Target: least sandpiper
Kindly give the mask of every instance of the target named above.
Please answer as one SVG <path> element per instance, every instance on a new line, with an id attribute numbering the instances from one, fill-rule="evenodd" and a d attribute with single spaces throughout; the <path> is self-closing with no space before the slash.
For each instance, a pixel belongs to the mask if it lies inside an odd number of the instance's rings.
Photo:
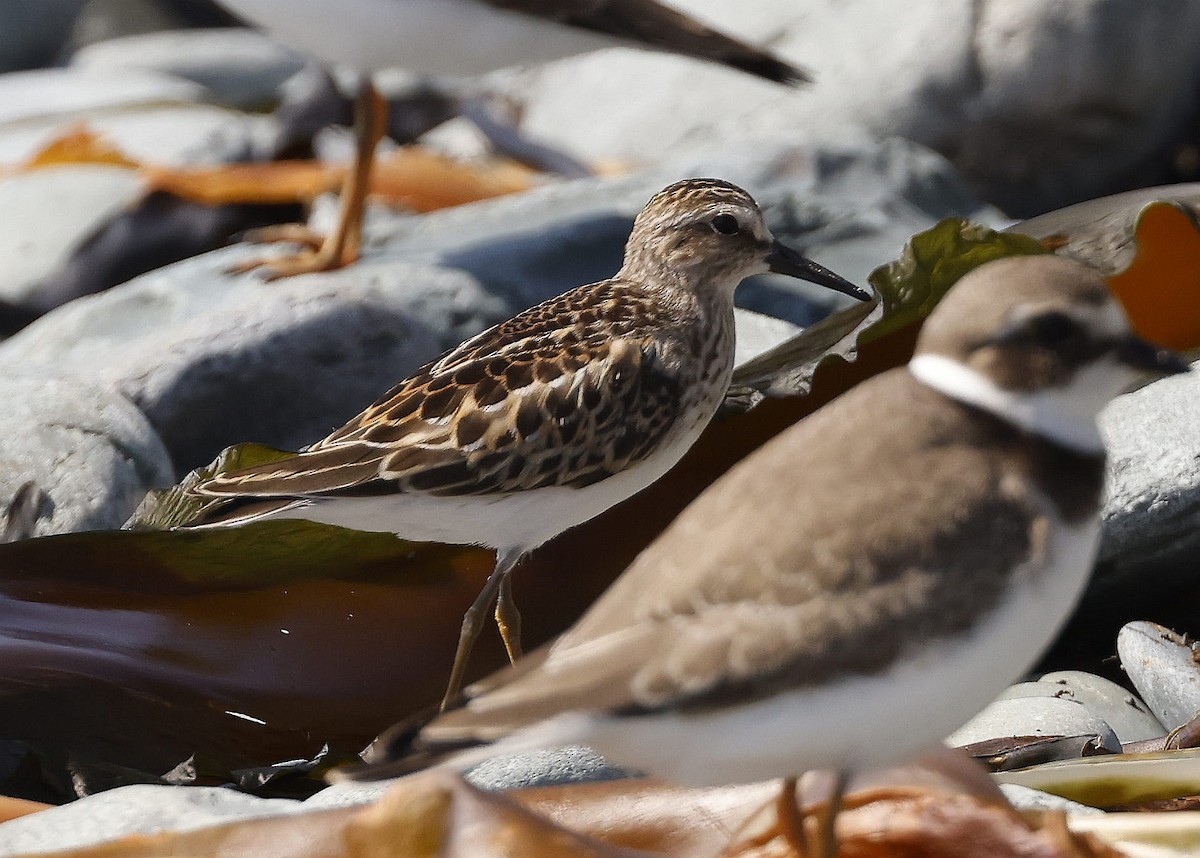
<path id="1" fill-rule="evenodd" d="M 570 744 L 589 745 L 614 762 L 687 784 L 710 785 L 787 778 L 812 768 L 843 770 L 892 762 L 937 743 L 1029 668 L 1065 621 L 1089 576 L 1097 544 L 1105 449 L 1094 420 L 1105 403 L 1142 375 L 1183 371 L 1179 359 L 1136 338 L 1100 276 L 1076 262 L 1047 256 L 996 261 L 965 276 L 927 320 L 911 364 L 863 383 L 750 455 L 692 503 L 570 630 L 513 666 L 467 689 L 465 706 L 437 716 L 421 730 L 386 734 L 363 756 L 376 764 L 357 776 L 387 776 L 435 762 L 462 768 L 498 752 Z"/>
<path id="2" fill-rule="evenodd" d="M 745 191 L 722 180 L 692 179 L 675 183 L 653 197 L 636 219 L 620 271 L 614 278 L 573 289 L 482 333 L 418 370 L 341 428 L 294 457 L 221 475 L 195 487 L 197 494 L 230 500 L 198 525 L 230 525 L 270 518 L 301 518 L 362 530 L 394 532 L 410 540 L 485 545 L 497 549 L 496 569 L 465 619 L 446 698 L 456 695 L 467 658 L 492 600 L 510 657 L 519 655 L 519 620 L 511 599 L 509 574 L 521 557 L 553 536 L 595 516 L 655 481 L 678 461 L 708 423 L 729 387 L 734 347 L 733 292 L 742 279 L 768 270 L 799 277 L 866 300 L 868 294 L 773 239 L 755 202 Z"/>
<path id="3" fill-rule="evenodd" d="M 386 125 L 386 104 L 370 81 L 370 74 L 397 65 L 421 74 L 443 76 L 475 75 L 511 66 L 548 61 L 612 46 L 636 46 L 719 63 L 775 82 L 796 83 L 808 80 L 807 73 L 764 50 L 733 38 L 654 0 L 366 0 L 217 0 L 220 4 L 284 42 L 329 63 L 365 72 L 355 106 L 356 156 L 344 183 L 338 222 L 324 239 L 299 226 L 259 232 L 263 238 L 301 241 L 310 246 L 299 254 L 249 262 L 238 270 L 260 269 L 268 279 L 341 267 L 357 260 L 371 164 Z"/>

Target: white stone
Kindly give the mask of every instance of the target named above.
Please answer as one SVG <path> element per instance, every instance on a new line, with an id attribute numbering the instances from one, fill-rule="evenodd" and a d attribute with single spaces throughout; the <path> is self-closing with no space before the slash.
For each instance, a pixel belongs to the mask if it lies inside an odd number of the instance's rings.
<path id="1" fill-rule="evenodd" d="M 117 70 L 146 70 L 168 74 L 200 84 L 221 104 L 238 107 L 259 107 L 277 98 L 279 87 L 306 64 L 304 57 L 283 47 L 254 30 L 234 28 L 220 28 L 209 30 L 180 30 L 131 35 L 89 45 L 73 55 L 71 66 L 89 73 L 105 73 Z"/>
<path id="2" fill-rule="evenodd" d="M 31 298 L 45 278 L 62 265 L 77 248 L 98 229 L 136 201 L 143 192 L 144 184 L 135 171 L 122 167 L 98 165 L 68 166 L 41 169 L 0 177 L 0 299 L 19 303 Z"/>
<path id="3" fill-rule="evenodd" d="M 946 153 L 993 203 L 1031 214 L 1101 193 L 1135 167 L 1156 157 L 1192 110 L 1200 74 L 1193 51 L 1200 38 L 1200 5 L 1146 4 L 1138 0 L 1066 0 L 1057 4 L 1029 0 L 918 0 L 900 5 L 872 0 L 766 0 L 753 4 L 733 4 L 719 0 L 675 0 L 685 10 L 702 13 L 731 32 L 769 46 L 814 72 L 815 85 L 791 89 L 696 61 L 629 50 L 605 51 L 518 73 L 502 72 L 492 79 L 524 105 L 523 129 L 582 158 L 652 161 L 683 145 L 769 133 L 807 139 L 844 138 L 855 130 L 874 137 L 903 136 Z"/>
<path id="4" fill-rule="evenodd" d="M 218 787 L 184 787 L 145 785 L 131 785 L 90 796 L 83 800 L 15 819 L 0 825 L 0 857 L 78 848 L 130 835 L 147 835 L 164 831 L 183 832 L 237 820 L 288 814 L 303 809 L 303 803 L 284 799 L 264 799 Z M 277 840 L 272 845 L 282 850 L 283 844 Z"/>
<path id="5" fill-rule="evenodd" d="M 48 514 L 37 522 L 34 535 L 120 527 L 149 488 L 169 486 L 174 478 L 170 459 L 159 438 L 143 415 L 123 397 L 89 382 L 57 373 L 53 368 L 7 367 L 0 375 L 0 400 L 6 404 L 0 415 L 0 508 L 6 508 L 17 489 L 30 479 L 51 498 Z"/>
<path id="6" fill-rule="evenodd" d="M 1112 729 L 1102 720 L 1077 701 L 1053 697 L 1033 696 L 995 700 L 970 721 L 946 739 L 948 745 L 956 747 L 992 739 L 1027 736 L 1097 736 L 1104 747 L 1113 752 L 1119 752 L 1122 746 Z"/>

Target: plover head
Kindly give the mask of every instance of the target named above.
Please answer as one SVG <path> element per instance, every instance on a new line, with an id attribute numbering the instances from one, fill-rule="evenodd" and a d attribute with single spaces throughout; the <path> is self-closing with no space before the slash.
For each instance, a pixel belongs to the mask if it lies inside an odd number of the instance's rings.
<path id="1" fill-rule="evenodd" d="M 678 284 L 697 292 L 710 290 L 729 296 L 744 278 L 769 271 L 803 279 L 863 300 L 871 298 L 867 292 L 774 239 L 755 200 L 745 190 L 719 179 L 689 179 L 674 183 L 655 195 L 637 217 L 625 253 L 625 263 L 618 277 Z"/>
<path id="2" fill-rule="evenodd" d="M 922 329 L 910 370 L 923 382 L 967 404 L 979 406 L 1027 430 L 1081 451 L 1096 452 L 1104 449 L 1094 420 L 1111 398 L 1148 379 L 1186 371 L 1188 367 L 1177 354 L 1154 346 L 1135 335 L 1125 314 L 1097 271 L 1080 263 L 1053 255 L 998 260 L 974 270 L 952 289 Z"/>

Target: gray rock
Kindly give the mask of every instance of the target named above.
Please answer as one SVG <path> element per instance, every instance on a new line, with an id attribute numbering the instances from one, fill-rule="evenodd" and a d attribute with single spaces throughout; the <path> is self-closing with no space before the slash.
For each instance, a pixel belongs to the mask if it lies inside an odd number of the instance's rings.
<path id="1" fill-rule="evenodd" d="M 138 405 L 158 430 L 181 472 L 209 461 L 223 446 L 248 439 L 292 449 L 322 437 L 448 343 L 433 335 L 432 323 L 446 329 L 445 319 L 480 328 L 488 299 L 467 276 L 429 267 L 377 261 L 326 276 L 266 285 L 253 276 L 225 277 L 221 271 L 249 254 L 245 248 L 212 254 L 146 275 L 101 295 L 79 299 L 46 316 L 0 345 L 0 365 L 56 365 L 112 386 Z"/>
<path id="2" fill-rule="evenodd" d="M 227 26 L 237 23 L 232 17 L 209 0 L 90 0 L 77 20 L 71 42 L 77 48 L 130 35 L 194 27 L 210 27 Z"/>
<path id="3" fill-rule="evenodd" d="M 292 449 L 326 434 L 422 362 L 495 321 L 578 284 L 608 277 L 618 268 L 632 218 L 650 196 L 666 184 L 687 175 L 719 175 L 744 184 L 758 195 L 779 235 L 856 282 L 896 254 L 911 231 L 929 226 L 951 209 L 971 208 L 985 216 L 942 159 L 913 144 L 891 141 L 877 146 L 814 148 L 796 145 L 754 145 L 695 154 L 645 172 L 615 180 L 592 179 L 546 186 L 527 193 L 418 217 L 373 213 L 364 260 L 345 270 L 264 285 L 251 276 L 231 278 L 220 273 L 233 262 L 261 249 L 223 251 L 159 270 L 110 291 L 60 308 L 0 345 L 0 363 L 52 363 L 114 386 L 142 408 L 162 436 L 181 471 L 206 462 L 224 445 L 251 439 Z M 787 280 L 765 279 L 739 289 L 739 305 L 784 316 L 785 322 L 739 321 L 744 341 L 769 347 L 849 298 Z"/>
<path id="4" fill-rule="evenodd" d="M 378 800 L 396 784 L 399 779 L 387 779 L 375 781 L 348 781 L 334 784 L 323 789 L 304 801 L 304 807 L 311 809 L 330 809 L 368 804 Z"/>
<path id="5" fill-rule="evenodd" d="M 53 63 L 70 37 L 74 22 L 85 0 L 6 0 L 3 6 L 3 24 L 0 28 L 0 72 L 37 67 Z"/>
<path id="6" fill-rule="evenodd" d="M 700 140 L 728 140 L 765 133 L 845 136 L 853 128 L 874 136 L 903 136 L 946 153 L 988 199 L 1015 213 L 1032 214 L 1105 192 L 1137 169 L 1155 160 L 1193 110 L 1199 74 L 1193 48 L 1200 39 L 1200 7 L 1167 3 L 1148 6 L 1138 0 L 1070 0 L 1056 4 L 1028 0 L 918 0 L 900 5 L 875 2 L 848 4 L 817 0 L 763 0 L 752 7 L 715 0 L 683 0 L 680 5 L 747 39 L 765 43 L 816 73 L 812 87 L 787 89 L 721 68 L 674 57 L 627 50 L 590 54 L 526 72 L 498 74 L 492 82 L 524 104 L 523 129 L 580 157 L 645 161 Z M 1129 63 L 1112 63 L 1113 56 L 1133 57 Z"/>
<path id="7" fill-rule="evenodd" d="M 0 414 L 0 508 L 5 508 L 19 487 L 29 479 L 50 496 L 48 513 L 37 522 L 35 535 L 120 527 L 148 489 L 171 484 L 173 473 L 165 448 L 143 415 L 122 396 L 78 379 L 10 366 L 0 376 L 0 399 L 7 404 Z"/>
<path id="8" fill-rule="evenodd" d="M 998 786 L 1008 801 L 1018 810 L 1045 811 L 1059 811 L 1072 815 L 1105 815 L 1105 811 L 1089 806 L 1046 792 L 1017 784 L 1007 784 L 1003 783 Z"/>
<path id="9" fill-rule="evenodd" d="M 1011 685 L 997 696 L 995 700 L 1011 700 L 1037 697 L 1050 698 L 1055 698 L 1067 696 L 1063 688 L 1052 683 L 1037 681 L 1027 681 Z"/>
<path id="10" fill-rule="evenodd" d="M 1099 583 L 1110 588 L 1128 588 L 1140 592 L 1150 585 L 1168 592 L 1172 586 L 1194 582 L 1196 554 L 1200 549 L 1200 456 L 1200 373 L 1193 373 L 1164 379 L 1113 401 L 1101 415 L 1100 425 L 1109 450 L 1107 498 L 1103 513 L 1104 532 L 1099 557 Z"/>
<path id="11" fill-rule="evenodd" d="M 1195 661 L 1193 648 L 1172 631 L 1154 623 L 1139 621 L 1125 625 L 1118 634 L 1117 647 L 1122 666 L 1150 709 L 1169 732 L 1200 714 L 1200 666 Z"/>
<path id="12" fill-rule="evenodd" d="M 0 184 L 0 299 L 16 302 L 29 302 L 47 277 L 62 266 L 67 258 L 102 225 L 129 206 L 143 194 L 143 183 L 135 171 L 117 166 L 80 165 L 56 167 L 8 176 Z"/>
<path id="13" fill-rule="evenodd" d="M 603 781 L 630 777 L 629 771 L 609 765 L 597 752 L 585 747 L 572 746 L 498 756 L 479 764 L 464 775 L 474 786 L 491 791 Z"/>
<path id="14" fill-rule="evenodd" d="M 1057 688 L 1059 698 L 1075 700 L 1085 706 L 1109 725 L 1123 744 L 1142 741 L 1163 736 L 1167 731 L 1139 698 L 1121 686 L 1102 677 L 1081 671 L 1059 671 L 1043 675 L 1037 684 Z"/>
<path id="15" fill-rule="evenodd" d="M 143 107 L 164 103 L 193 102 L 204 98 L 203 88 L 183 80 L 155 72 L 122 70 L 90 75 L 72 69 L 53 69 L 0 75 L 0 127 L 15 122 L 27 123 L 37 119 L 56 117 L 66 120 L 79 119 L 86 112 L 126 107 Z"/>
<path id="16" fill-rule="evenodd" d="M 0 857 L 73 849 L 135 834 L 147 835 L 164 831 L 182 832 L 242 819 L 276 816 L 304 809 L 303 803 L 284 799 L 263 799 L 223 788 L 134 785 L 109 790 L 66 805 L 15 819 L 0 825 Z"/>
<path id="17" fill-rule="evenodd" d="M 76 53 L 72 59 L 72 67 L 91 73 L 130 69 L 141 69 L 173 75 L 203 85 L 215 100 L 228 107 L 255 108 L 277 101 L 279 87 L 306 64 L 306 59 L 255 31 L 247 29 L 222 28 L 209 30 L 179 30 L 133 35 L 89 45 Z"/>
<path id="18" fill-rule="evenodd" d="M 0 75 L 0 163 L 18 163 L 29 158 L 76 123 L 85 122 L 89 130 L 103 136 L 106 142 L 138 162 L 173 165 L 221 163 L 267 145 L 274 128 L 270 118 L 250 116 L 202 102 L 207 93 L 203 87 L 178 77 L 145 70 L 119 69 L 92 72 L 78 69 L 53 69 Z"/>
<path id="19" fill-rule="evenodd" d="M 658 166 L 616 179 L 562 182 L 517 195 L 413 218 L 382 217 L 368 228 L 368 240 L 389 253 L 466 270 L 485 282 L 490 290 L 510 297 L 515 307 L 527 306 L 573 285 L 610 276 L 617 269 L 632 220 L 651 195 L 669 183 L 687 176 L 718 176 L 747 188 L 761 204 L 775 234 L 854 282 L 862 283 L 873 268 L 896 257 L 911 234 L 949 216 L 966 216 L 984 223 L 998 224 L 1006 219 L 996 210 L 979 203 L 941 156 L 902 139 L 860 144 L 811 144 L 747 139 L 735 145 L 702 148 L 676 156 Z M 737 305 L 806 325 L 852 300 L 800 281 L 773 276 L 748 280 L 737 292 Z"/>
<path id="20" fill-rule="evenodd" d="M 1193 216 L 1200 215 L 1200 183 L 1192 182 L 1141 188 L 1086 201 L 1015 223 L 1008 230 L 1043 240 L 1056 238 L 1056 245 L 1065 240 L 1057 251 L 1100 269 L 1107 277 L 1125 271 L 1137 255 L 1135 232 L 1140 213 L 1149 204 L 1157 202 L 1175 203 L 1191 212 Z"/>
<path id="21" fill-rule="evenodd" d="M 1031 696 L 996 700 L 945 740 L 950 746 L 961 746 L 992 739 L 1019 736 L 1097 736 L 1105 748 L 1118 753 L 1121 749 L 1121 743 L 1109 725 L 1077 701 L 1055 697 Z"/>

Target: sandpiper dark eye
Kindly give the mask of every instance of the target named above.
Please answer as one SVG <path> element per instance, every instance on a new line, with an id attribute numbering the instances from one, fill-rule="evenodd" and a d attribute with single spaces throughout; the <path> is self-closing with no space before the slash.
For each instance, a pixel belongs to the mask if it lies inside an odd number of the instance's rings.
<path id="1" fill-rule="evenodd" d="M 740 225 L 736 217 L 727 213 L 722 213 L 713 217 L 711 224 L 714 231 L 723 235 L 730 236 L 738 234 L 740 229 Z"/>

